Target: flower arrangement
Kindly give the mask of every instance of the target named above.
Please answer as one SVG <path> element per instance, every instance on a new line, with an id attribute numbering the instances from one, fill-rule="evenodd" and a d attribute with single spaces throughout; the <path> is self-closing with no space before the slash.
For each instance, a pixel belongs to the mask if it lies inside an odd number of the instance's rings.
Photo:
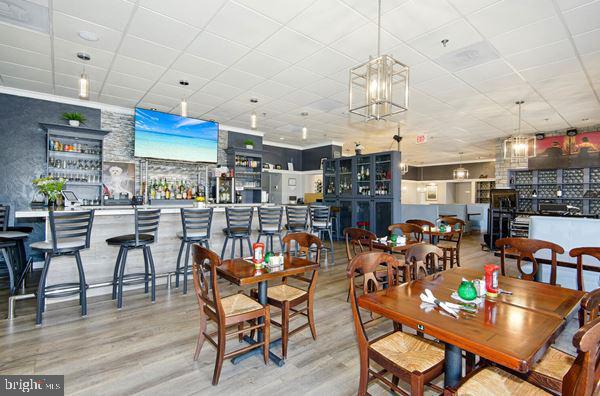
<path id="1" fill-rule="evenodd" d="M 201 208 L 205 207 L 205 198 L 202 196 L 198 196 L 194 198 L 193 206 L 196 208 Z"/>
<path id="2" fill-rule="evenodd" d="M 205 200 L 206 199 L 202 196 L 197 196 L 195 199 L 196 202 L 204 202 Z"/>
<path id="3" fill-rule="evenodd" d="M 34 179 L 32 183 L 37 190 L 41 193 L 47 198 L 49 203 L 54 203 L 58 201 L 61 195 L 61 191 L 66 183 L 66 179 L 60 178 L 56 178 L 50 176 L 46 177 L 42 177 Z"/>

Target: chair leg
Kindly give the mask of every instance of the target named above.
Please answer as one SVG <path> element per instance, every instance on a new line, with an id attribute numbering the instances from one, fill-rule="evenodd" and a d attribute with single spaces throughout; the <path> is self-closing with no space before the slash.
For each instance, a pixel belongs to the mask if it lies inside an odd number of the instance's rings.
<path id="1" fill-rule="evenodd" d="M 208 239 L 206 240 L 204 240 L 205 247 L 210 250 L 210 245 Z"/>
<path id="2" fill-rule="evenodd" d="M 8 271 L 9 279 L 9 295 L 12 295 L 15 291 L 15 280 L 13 268 L 13 265 L 8 249 L 0 249 L 0 253 L 1 252 L 3 257 Z"/>
<path id="3" fill-rule="evenodd" d="M 333 244 L 332 233 L 331 229 L 328 229 L 328 232 L 330 244 L 331 259 L 331 263 L 334 264 L 335 260 L 334 259 L 334 248 Z"/>
<path id="4" fill-rule="evenodd" d="M 249 253 L 252 257 L 254 254 L 252 247 L 252 244 L 249 236 L 247 237 L 246 238 L 247 244 L 249 249 Z"/>
<path id="5" fill-rule="evenodd" d="M 48 269 L 51 261 L 51 253 L 46 253 L 45 261 L 40 278 L 38 288 L 36 318 L 36 325 L 42 325 L 42 313 L 44 309 L 45 299 L 45 286 Z"/>
<path id="6" fill-rule="evenodd" d="M 238 339 L 240 343 L 243 342 L 243 335 L 244 323 L 243 321 L 238 323 L 238 331 L 240 331 L 240 333 L 238 333 Z"/>
<path id="7" fill-rule="evenodd" d="M 270 310 L 268 305 L 265 310 L 264 322 L 263 335 L 263 354 L 264 364 L 268 364 L 269 360 L 270 338 Z"/>
<path id="8" fill-rule="evenodd" d="M 191 244 L 189 241 L 187 244 L 185 256 L 184 272 L 183 277 L 184 282 L 183 287 L 183 294 L 187 294 L 188 282 L 188 270 L 189 266 L 190 248 Z"/>
<path id="9" fill-rule="evenodd" d="M 149 280 L 148 276 L 149 270 L 149 260 L 146 249 L 144 248 L 142 249 L 144 261 L 144 293 L 147 294 L 149 290 L 148 284 Z"/>
<path id="10" fill-rule="evenodd" d="M 460 263 L 459 249 L 457 246 L 456 253 L 456 264 L 459 268 L 461 266 Z"/>
<path id="11" fill-rule="evenodd" d="M 283 359 L 287 359 L 287 350 L 289 335 L 289 302 L 285 301 L 282 308 L 281 313 L 281 321 L 282 327 L 281 325 L 282 337 L 282 355 Z"/>
<path id="12" fill-rule="evenodd" d="M 194 361 L 197 361 L 205 339 L 205 333 L 207 325 L 207 316 L 203 311 L 203 307 L 200 307 L 200 320 L 199 333 L 198 337 L 195 351 L 194 356 Z"/>
<path id="13" fill-rule="evenodd" d="M 278 233 L 278 235 L 280 246 L 281 252 L 285 251 L 284 250 L 284 245 L 282 241 L 281 233 Z"/>
<path id="14" fill-rule="evenodd" d="M 75 256 L 79 274 L 80 288 L 80 296 L 81 314 L 83 317 L 87 316 L 87 287 L 83 268 L 80 253 L 79 251 L 76 251 Z"/>
<path id="15" fill-rule="evenodd" d="M 213 385 L 217 385 L 219 380 L 220 375 L 224 358 L 225 346 L 225 329 L 224 324 L 218 324 L 218 335 L 217 352 L 215 365 L 213 378 L 212 383 Z"/>
<path id="16" fill-rule="evenodd" d="M 224 258 L 224 256 L 226 249 L 228 241 L 228 237 L 226 235 L 224 242 L 221 254 L 221 260 L 225 259 Z"/>
<path id="17" fill-rule="evenodd" d="M 180 264 L 183 251 L 185 242 L 184 239 L 182 239 L 179 250 L 176 267 L 176 278 L 175 287 L 178 288 L 179 286 L 179 278 Z"/>
<path id="18" fill-rule="evenodd" d="M 154 303 L 156 299 L 156 279 L 155 275 L 156 275 L 154 262 L 150 247 L 145 245 L 145 249 L 147 249 L 147 253 L 149 258 L 150 269 L 151 273 L 151 299 L 152 303 Z"/>
<path id="19" fill-rule="evenodd" d="M 230 259 L 233 259 L 235 254 L 235 247 L 236 239 L 234 238 L 232 238 L 232 245 L 230 255 Z"/>
<path id="20" fill-rule="evenodd" d="M 122 308 L 123 292 L 123 279 L 126 262 L 128 252 L 128 248 L 124 246 L 124 248 L 121 260 L 122 260 L 119 267 L 118 281 L 117 302 L 117 308 L 120 309 Z"/>
<path id="21" fill-rule="evenodd" d="M 123 249 L 122 245 L 119 250 L 119 251 L 115 265 L 113 277 L 112 298 L 112 300 L 115 300 L 117 296 L 117 291 L 118 277 L 119 269 L 122 257 L 124 247 Z"/>
<path id="22" fill-rule="evenodd" d="M 316 340 L 317 338 L 314 316 L 314 301 L 313 297 L 309 295 L 309 298 L 307 302 L 307 309 L 308 321 L 311 333 L 313 340 Z"/>
<path id="23" fill-rule="evenodd" d="M 411 395 L 417 395 L 415 396 L 423 395 L 424 393 L 424 376 L 420 375 L 411 374 Z"/>
<path id="24" fill-rule="evenodd" d="M 244 257 L 243 248 L 243 242 L 242 238 L 239 239 L 240 251 L 240 257 L 242 258 Z"/>

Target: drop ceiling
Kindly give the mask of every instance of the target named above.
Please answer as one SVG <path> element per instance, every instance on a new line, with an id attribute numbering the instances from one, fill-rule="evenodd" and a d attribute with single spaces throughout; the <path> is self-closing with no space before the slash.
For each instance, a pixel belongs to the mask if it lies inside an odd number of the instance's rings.
<path id="1" fill-rule="evenodd" d="M 35 14 L 36 27 L 0 17 L 0 85 L 69 97 L 77 97 L 77 80 L 83 66 L 75 54 L 84 51 L 93 57 L 85 69 L 91 80 L 91 100 L 124 107 L 139 106 L 177 113 L 182 96 L 188 98 L 190 116 L 216 120 L 224 124 L 248 128 L 252 111 L 258 113 L 258 127 L 268 140 L 303 146 L 330 140 L 342 141 L 347 151 L 359 140 L 369 151 L 393 149 L 397 122 L 402 123 L 403 152 L 410 163 L 423 163 L 456 161 L 461 150 L 465 160 L 494 157 L 494 140 L 512 134 L 516 126 L 516 100 L 526 100 L 523 108 L 524 132 L 543 131 L 600 124 L 600 0 L 383 0 L 382 50 L 411 67 L 410 109 L 389 122 L 367 123 L 346 114 L 348 69 L 375 54 L 377 31 L 377 0 L 136 0 L 36 0 L 32 1 L 0 0 L 1 16 L 16 5 Z M 48 23 L 44 26 L 37 7 L 47 7 Z M 91 32 L 99 38 L 95 41 L 82 40 L 79 32 Z M 428 134 L 427 144 L 415 145 L 416 135 Z M 301 140 L 302 125 L 308 126 L 308 140 Z M 179 85 L 181 79 L 191 82 L 186 88 Z M 258 104 L 249 103 L 251 98 L 259 98 Z"/>

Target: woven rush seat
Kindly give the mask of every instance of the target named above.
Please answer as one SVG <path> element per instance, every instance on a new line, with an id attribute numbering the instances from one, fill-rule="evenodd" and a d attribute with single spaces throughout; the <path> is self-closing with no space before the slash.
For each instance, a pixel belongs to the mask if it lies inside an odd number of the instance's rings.
<path id="1" fill-rule="evenodd" d="M 575 362 L 575 357 L 552 347 L 550 347 L 540 361 L 532 367 L 532 371 L 561 381 L 565 375 Z"/>
<path id="2" fill-rule="evenodd" d="M 264 307 L 259 303 L 255 300 L 244 294 L 240 293 L 221 298 L 221 301 L 224 313 L 226 317 L 243 314 L 245 313 L 263 309 Z M 208 308 L 212 309 L 211 307 Z"/>
<path id="3" fill-rule="evenodd" d="M 395 332 L 384 338 L 373 343 L 369 347 L 404 369 L 411 372 L 417 371 L 424 372 L 444 360 L 444 347 L 432 341 L 414 335 L 401 332 Z"/>
<path id="4" fill-rule="evenodd" d="M 541 395 L 548 395 L 550 394 L 531 384 L 497 367 L 487 367 L 477 373 L 463 384 L 457 391 L 457 395 L 471 396 L 472 395 L 486 396 L 497 395 L 526 395 L 530 396 Z"/>
<path id="5" fill-rule="evenodd" d="M 308 293 L 306 291 L 286 284 L 281 284 L 273 287 L 269 287 L 267 293 L 269 299 L 280 301 L 291 301 Z"/>

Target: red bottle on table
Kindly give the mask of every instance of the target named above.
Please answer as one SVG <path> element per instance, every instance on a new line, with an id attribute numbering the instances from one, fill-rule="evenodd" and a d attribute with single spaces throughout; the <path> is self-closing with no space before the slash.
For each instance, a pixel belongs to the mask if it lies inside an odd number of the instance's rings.
<path id="1" fill-rule="evenodd" d="M 264 261 L 264 244 L 265 243 L 259 242 L 253 244 L 253 258 L 252 260 L 255 266 L 255 268 L 259 269 L 263 267 Z"/>
<path id="2" fill-rule="evenodd" d="M 488 264 L 484 266 L 485 276 L 485 282 L 487 294 L 490 297 L 496 297 L 498 294 L 498 274 L 499 266 L 492 264 Z"/>

